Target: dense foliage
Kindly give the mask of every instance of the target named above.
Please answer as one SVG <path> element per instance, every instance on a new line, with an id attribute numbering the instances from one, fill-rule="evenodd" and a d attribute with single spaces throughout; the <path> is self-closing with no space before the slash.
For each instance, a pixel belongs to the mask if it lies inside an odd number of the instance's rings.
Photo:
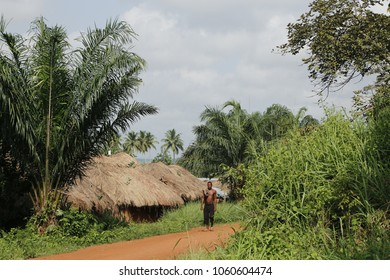
<path id="1" fill-rule="evenodd" d="M 279 141 L 246 170 L 247 180 L 244 189 L 244 206 L 248 213 L 247 230 L 237 235 L 228 250 L 218 257 L 227 258 L 250 259 L 390 259 L 389 223 L 390 179 L 388 166 L 379 160 L 377 150 L 372 147 L 369 128 L 362 122 L 351 122 L 338 114 L 331 114 L 323 124 L 304 137 L 299 133 L 292 133 L 287 137 Z"/>
<path id="2" fill-rule="evenodd" d="M 335 0 L 314 0 L 309 6 L 309 11 L 303 14 L 297 22 L 288 24 L 288 42 L 280 47 L 281 52 L 295 54 L 305 52 L 304 63 L 308 66 L 310 78 L 318 85 L 320 94 L 342 87 L 356 77 L 374 75 L 375 83 L 357 92 L 354 98 L 355 103 L 351 118 L 332 112 L 327 115 L 322 124 L 304 132 L 291 129 L 281 138 L 271 143 L 264 153 L 257 153 L 257 158 L 246 167 L 234 168 L 245 181 L 242 191 L 246 210 L 249 214 L 247 229 L 237 235 L 227 250 L 220 250 L 211 258 L 256 259 L 390 259 L 390 212 L 390 156 L 390 98 L 389 93 L 390 71 L 390 20 L 388 14 L 375 12 L 373 7 L 387 2 L 378 0 Z"/>
<path id="3" fill-rule="evenodd" d="M 100 154 L 117 136 L 120 131 L 124 131 L 134 122 L 144 116 L 156 113 L 157 109 L 153 106 L 131 100 L 142 80 L 137 76 L 144 69 L 145 61 L 128 50 L 135 34 L 127 23 L 115 20 L 109 21 L 103 29 L 97 28 L 88 30 L 79 37 L 80 46 L 75 49 L 70 46 L 65 29 L 59 26 L 48 27 L 42 18 L 32 23 L 31 33 L 28 38 L 6 32 L 6 21 L 1 17 L 0 24 L 0 109 L 0 185 L 2 204 L 6 208 L 1 218 L 2 223 L 10 211 L 9 206 L 14 209 L 18 201 L 13 199 L 20 185 L 25 187 L 20 192 L 28 192 L 35 186 L 33 195 L 35 212 L 42 214 L 44 219 L 57 208 L 60 198 L 59 190 L 80 175 L 92 157 Z"/>

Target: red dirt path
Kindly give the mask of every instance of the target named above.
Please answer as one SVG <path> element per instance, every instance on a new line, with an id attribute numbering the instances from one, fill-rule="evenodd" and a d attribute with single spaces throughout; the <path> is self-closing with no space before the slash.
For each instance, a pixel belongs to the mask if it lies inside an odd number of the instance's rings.
<path id="1" fill-rule="evenodd" d="M 159 260 L 174 259 L 180 255 L 190 251 L 196 251 L 200 249 L 213 250 L 216 245 L 223 245 L 229 237 L 234 231 L 239 229 L 239 224 L 232 225 L 219 225 L 215 226 L 213 231 L 204 232 L 202 228 L 198 228 L 192 229 L 186 232 L 155 236 L 142 239 L 88 247 L 73 252 L 36 258 L 42 260 Z"/>

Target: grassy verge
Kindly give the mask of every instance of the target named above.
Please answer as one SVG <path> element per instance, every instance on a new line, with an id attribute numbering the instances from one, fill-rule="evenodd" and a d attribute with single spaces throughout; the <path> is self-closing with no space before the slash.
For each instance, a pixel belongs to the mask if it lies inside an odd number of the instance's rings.
<path id="1" fill-rule="evenodd" d="M 25 259 L 73 251 L 77 249 L 93 245 L 110 243 L 128 240 L 138 239 L 151 236 L 184 231 L 202 225 L 202 213 L 199 208 L 199 203 L 190 203 L 176 210 L 167 212 L 160 221 L 153 223 L 134 223 L 126 224 L 113 220 L 109 222 L 97 222 L 91 217 L 85 214 L 75 213 L 71 213 L 72 217 L 66 216 L 63 220 L 67 221 L 61 226 L 50 229 L 46 235 L 38 235 L 32 226 L 24 229 L 13 229 L 8 232 L 1 232 L 0 245 L 0 259 L 4 260 Z M 220 203 L 218 209 L 215 222 L 220 224 L 241 221 L 244 214 L 242 207 L 238 204 L 224 203 Z"/>

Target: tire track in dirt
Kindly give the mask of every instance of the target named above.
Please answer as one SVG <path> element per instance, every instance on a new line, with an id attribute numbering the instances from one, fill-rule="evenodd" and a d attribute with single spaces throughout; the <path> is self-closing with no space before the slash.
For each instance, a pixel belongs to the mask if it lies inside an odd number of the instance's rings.
<path id="1" fill-rule="evenodd" d="M 219 225 L 215 226 L 213 231 L 203 231 L 205 228 L 195 228 L 188 231 L 184 232 L 155 236 L 137 240 L 119 242 L 111 244 L 95 245 L 72 252 L 37 258 L 39 260 L 161 260 L 174 259 L 180 255 L 190 251 L 196 251 L 201 249 L 212 250 L 217 246 L 223 245 L 231 235 L 240 228 L 239 224 L 227 224 L 225 225 Z"/>

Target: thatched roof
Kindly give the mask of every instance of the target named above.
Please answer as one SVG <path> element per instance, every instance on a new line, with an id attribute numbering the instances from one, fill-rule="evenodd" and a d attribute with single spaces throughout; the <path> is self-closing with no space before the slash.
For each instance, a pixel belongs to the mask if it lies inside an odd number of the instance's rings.
<path id="1" fill-rule="evenodd" d="M 193 200 L 199 198 L 202 190 L 204 186 L 203 182 L 198 179 L 182 167 L 176 166 L 168 166 L 162 163 L 153 163 L 144 165 L 140 165 L 135 159 L 124 153 L 119 153 L 109 157 L 105 156 L 95 158 L 85 173 L 86 176 L 76 181 L 75 185 L 70 186 L 68 193 L 68 200 L 72 205 L 88 210 L 95 208 L 99 211 L 106 210 L 110 210 L 116 212 L 119 206 L 133 206 L 137 207 L 152 206 L 176 206 L 184 204 L 184 200 Z"/>
<path id="2" fill-rule="evenodd" d="M 154 177 L 165 184 L 167 188 L 171 189 L 172 191 L 176 193 L 185 200 L 194 200 L 200 198 L 201 190 L 205 188 L 203 182 L 194 176 L 187 170 L 179 166 L 175 165 L 170 165 L 168 166 L 160 162 L 158 163 L 152 163 L 141 166 L 140 167 L 143 172 L 150 175 Z"/>

